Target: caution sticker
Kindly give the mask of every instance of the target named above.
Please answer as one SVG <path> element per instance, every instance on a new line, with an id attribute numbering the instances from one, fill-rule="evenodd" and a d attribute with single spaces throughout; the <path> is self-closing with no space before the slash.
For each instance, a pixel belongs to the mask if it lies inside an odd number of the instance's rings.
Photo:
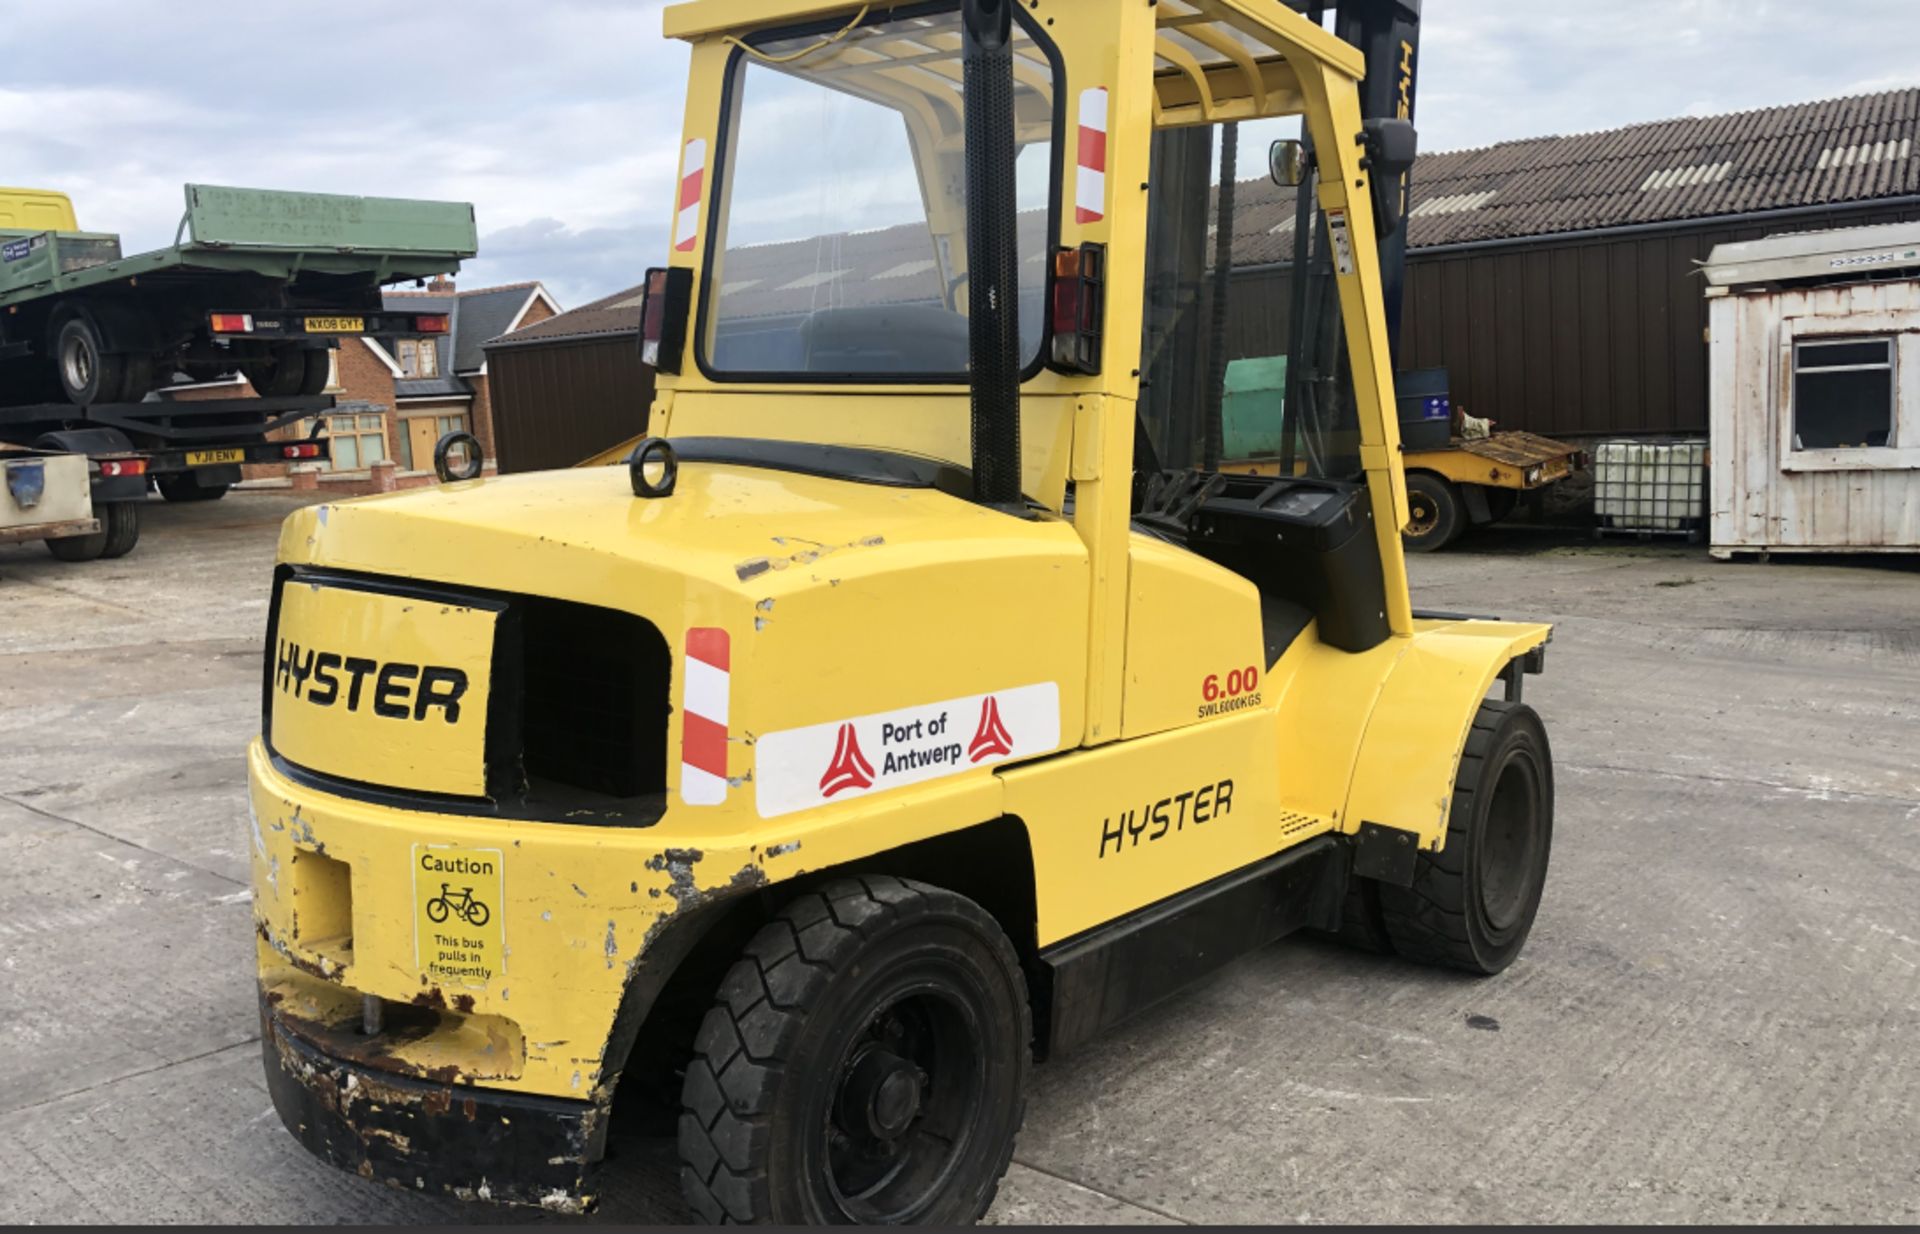
<path id="1" fill-rule="evenodd" d="M 504 901 L 504 864 L 502 850 L 442 845 L 417 844 L 412 848 L 416 935 L 416 965 L 421 973 L 435 982 L 482 988 L 504 972 L 505 951 L 502 912 Z"/>
<path id="2" fill-rule="evenodd" d="M 769 817 L 1014 760 L 1050 753 L 1059 748 L 1059 686 L 1047 682 L 767 734 L 756 743 L 755 799 L 760 817 Z"/>

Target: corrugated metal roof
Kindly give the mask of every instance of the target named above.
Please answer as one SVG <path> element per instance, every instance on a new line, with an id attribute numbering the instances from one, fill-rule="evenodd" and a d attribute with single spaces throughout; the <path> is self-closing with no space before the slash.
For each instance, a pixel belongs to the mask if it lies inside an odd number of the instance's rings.
<path id="1" fill-rule="evenodd" d="M 1414 167 L 1409 246 L 1422 248 L 1867 200 L 1920 192 L 1920 88 L 1714 116 L 1682 118 L 1587 134 L 1533 138 L 1483 148 L 1422 156 Z M 1236 265 L 1282 261 L 1290 258 L 1291 236 L 1268 232 L 1292 214 L 1294 194 L 1260 179 L 1238 187 L 1235 247 Z"/>
<path id="2" fill-rule="evenodd" d="M 1414 169 L 1409 234 L 1411 248 L 1493 241 L 1920 194 L 1920 88 L 1714 116 L 1681 118 L 1574 136 L 1548 136 L 1420 157 Z M 752 295 L 755 314 L 928 298 L 924 272 L 905 278 L 895 272 L 925 258 L 930 248 L 925 229 L 917 225 L 741 249 L 729 255 L 725 286 L 730 294 Z M 1237 185 L 1233 250 L 1237 267 L 1291 259 L 1294 193 L 1261 178 Z M 633 331 L 638 326 L 640 287 L 632 287 L 514 334 L 511 343 Z M 1040 220 L 1036 212 L 1021 218 L 1023 232 Z M 842 271 L 830 280 L 808 278 L 825 271 Z"/>

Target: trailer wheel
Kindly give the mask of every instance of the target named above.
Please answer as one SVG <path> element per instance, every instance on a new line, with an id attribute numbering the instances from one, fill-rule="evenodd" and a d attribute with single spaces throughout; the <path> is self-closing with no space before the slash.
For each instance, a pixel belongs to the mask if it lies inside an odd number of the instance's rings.
<path id="1" fill-rule="evenodd" d="M 244 362 L 242 371 L 260 397 L 285 397 L 314 395 L 324 389 L 331 371 L 330 352 L 325 349 L 286 346 L 273 349 L 267 357 Z"/>
<path id="2" fill-rule="evenodd" d="M 229 484 L 203 484 L 197 474 L 190 471 L 182 473 L 163 473 L 155 476 L 155 485 L 162 498 L 169 502 L 198 502 L 218 500 L 226 495 L 230 488 Z"/>
<path id="3" fill-rule="evenodd" d="M 44 542 L 50 553 L 60 561 L 75 562 L 117 558 L 131 551 L 138 541 L 140 528 L 140 512 L 138 502 L 111 502 L 97 506 L 95 512 L 102 529 L 90 534 L 50 539 Z"/>
<path id="4" fill-rule="evenodd" d="M 95 560 L 101 557 L 107 542 L 108 534 L 104 512 L 109 507 L 101 507 L 101 518 L 102 530 L 89 534 L 48 539 L 44 542 L 48 550 L 56 559 L 66 562 L 79 562 Z"/>
<path id="5" fill-rule="evenodd" d="M 1024 979 L 1015 951 L 990 915 L 965 897 L 924 884 L 886 877 L 838 880 L 796 898 L 756 934 L 724 979 L 699 1031 L 683 1087 L 679 1135 L 683 1188 L 695 1216 L 708 1222 L 968 1224 L 984 1214 L 1008 1165 L 1023 1114 L 1032 1029 Z"/>
<path id="6" fill-rule="evenodd" d="M 1437 853 L 1421 853 L 1411 887 L 1382 884 L 1378 888 L 1384 926 L 1397 954 L 1417 961 L 1488 976 L 1504 969 L 1518 956 L 1534 922 L 1545 882 L 1551 842 L 1554 793 L 1550 750 L 1544 727 L 1531 706 L 1489 701 L 1481 704 L 1460 761 L 1444 847 Z"/>
<path id="7" fill-rule="evenodd" d="M 1458 488 L 1443 477 L 1429 472 L 1413 471 L 1406 475 L 1410 519 L 1403 531 L 1403 542 L 1407 550 L 1415 552 L 1437 551 L 1458 538 L 1466 526 L 1464 503 Z"/>
<path id="8" fill-rule="evenodd" d="M 119 558 L 130 552 L 138 542 L 141 526 L 141 502 L 108 502 L 97 509 L 105 531 L 105 542 L 99 557 L 105 559 Z"/>
<path id="9" fill-rule="evenodd" d="M 86 310 L 75 308 L 68 314 L 55 332 L 53 349 L 56 372 L 64 395 L 73 404 L 83 406 L 124 401 L 130 366 L 128 356 L 107 351 L 102 334 L 94 318 Z"/>

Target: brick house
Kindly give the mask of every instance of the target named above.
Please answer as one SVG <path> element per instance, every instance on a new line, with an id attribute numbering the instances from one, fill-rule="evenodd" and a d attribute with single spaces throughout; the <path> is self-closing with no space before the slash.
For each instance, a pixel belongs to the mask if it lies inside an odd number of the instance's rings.
<path id="1" fill-rule="evenodd" d="M 350 494 L 432 483 L 432 449 L 443 433 L 458 430 L 473 432 L 491 469 L 495 448 L 491 383 L 484 346 L 489 340 L 558 315 L 559 306 L 540 283 L 530 282 L 459 291 L 451 279 L 437 278 L 421 290 L 386 291 L 386 307 L 414 312 L 444 312 L 452 319 L 447 335 L 417 339 L 366 336 L 340 339 L 327 392 L 335 397 L 335 411 L 324 418 L 334 457 L 326 466 L 249 465 L 243 470 L 250 485 L 273 486 L 288 483 Z M 244 378 L 237 375 L 214 382 L 172 387 L 162 397 L 180 400 L 251 397 L 254 392 Z M 299 438 L 311 431 L 311 420 L 277 431 L 276 437 Z M 392 475 L 384 484 L 375 473 L 375 465 L 392 462 Z"/>

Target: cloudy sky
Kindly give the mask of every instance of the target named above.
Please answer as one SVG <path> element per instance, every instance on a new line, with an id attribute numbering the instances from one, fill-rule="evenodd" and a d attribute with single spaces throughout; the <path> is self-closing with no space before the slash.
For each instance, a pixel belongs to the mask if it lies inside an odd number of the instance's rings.
<path id="1" fill-rule="evenodd" d="M 568 308 L 630 285 L 665 255 L 686 51 L 660 38 L 660 4 L 633 0 L 521 0 L 212 4 L 173 0 L 0 0 L 10 49 L 0 67 L 0 183 L 56 187 L 73 194 L 84 227 L 122 232 L 129 252 L 170 243 L 188 182 L 463 200 L 476 203 L 484 254 L 461 273 L 463 286 L 540 278 Z M 1901 0 L 1428 0 L 1419 112 L 1423 149 L 1440 150 L 1920 84 L 1920 6 Z"/>

